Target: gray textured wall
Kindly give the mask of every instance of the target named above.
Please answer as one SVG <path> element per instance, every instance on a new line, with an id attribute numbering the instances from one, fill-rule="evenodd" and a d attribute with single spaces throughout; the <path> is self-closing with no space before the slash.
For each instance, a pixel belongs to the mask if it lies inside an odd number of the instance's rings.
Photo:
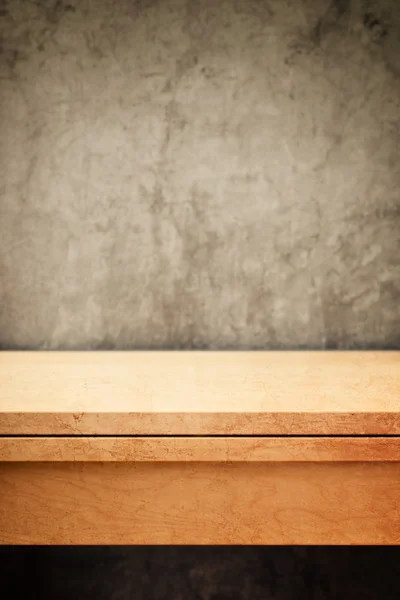
<path id="1" fill-rule="evenodd" d="M 28 348 L 181 347 L 189 348 L 400 347 L 400 3 L 396 0 L 3 0 L 0 13 L 0 346 Z"/>

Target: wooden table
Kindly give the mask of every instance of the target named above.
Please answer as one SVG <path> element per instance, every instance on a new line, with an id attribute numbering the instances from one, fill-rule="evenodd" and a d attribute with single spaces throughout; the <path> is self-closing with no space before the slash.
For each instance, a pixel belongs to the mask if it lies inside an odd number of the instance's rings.
<path id="1" fill-rule="evenodd" d="M 400 352 L 0 352 L 0 544 L 150 544 L 247 544 L 363 544 L 400 544 Z"/>

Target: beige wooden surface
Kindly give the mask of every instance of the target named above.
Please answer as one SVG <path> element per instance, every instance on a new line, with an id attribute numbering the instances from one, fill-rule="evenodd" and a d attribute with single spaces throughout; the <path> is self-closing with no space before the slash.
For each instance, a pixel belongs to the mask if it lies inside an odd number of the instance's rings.
<path id="1" fill-rule="evenodd" d="M 379 545 L 400 543 L 400 463 L 237 463 L 233 464 L 201 463 L 44 463 L 20 464 L 2 463 L 0 467 L 0 544 L 197 544 L 356 544 Z"/>
<path id="2" fill-rule="evenodd" d="M 70 435 L 175 434 L 400 434 L 400 352 L 153 352 L 0 352 L 0 434 L 66 434 Z"/>
<path id="3" fill-rule="evenodd" d="M 182 437 L 172 438 L 159 437 L 149 438 L 87 437 L 74 436 L 67 438 L 43 437 L 20 438 L 14 437 L 0 437 L 0 462 L 157 462 L 350 462 L 400 462 L 400 437 L 372 438 L 367 436 L 358 438 L 350 437 L 342 438 L 338 437 L 318 438 L 303 437 L 299 438 L 288 437 L 270 438 L 245 437 L 209 438 L 186 438 Z"/>

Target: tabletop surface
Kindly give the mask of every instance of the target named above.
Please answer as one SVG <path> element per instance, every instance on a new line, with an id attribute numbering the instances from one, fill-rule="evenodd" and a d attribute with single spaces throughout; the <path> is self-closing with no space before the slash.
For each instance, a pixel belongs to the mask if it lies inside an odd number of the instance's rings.
<path id="1" fill-rule="evenodd" d="M 2 351 L 0 355 L 0 434 L 58 434 L 62 435 L 107 434 L 113 435 L 142 434 L 188 435 L 223 434 L 400 434 L 400 352 L 392 351 L 342 352 L 200 351 L 54 352 Z"/>

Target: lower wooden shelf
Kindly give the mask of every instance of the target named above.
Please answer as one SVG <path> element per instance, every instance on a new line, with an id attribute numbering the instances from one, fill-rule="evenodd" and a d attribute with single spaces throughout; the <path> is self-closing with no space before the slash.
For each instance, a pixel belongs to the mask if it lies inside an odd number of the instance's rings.
<path id="1" fill-rule="evenodd" d="M 198 462 L 352 462 L 400 462 L 400 436 L 272 436 L 240 436 L 236 437 L 194 436 L 85 436 L 56 437 L 50 436 L 10 437 L 4 436 L 0 438 L 0 461 L 5 462 Z"/>
<path id="2" fill-rule="evenodd" d="M 400 463 L 370 462 L 246 462 L 229 463 L 207 462 L 63 462 L 21 463 L 2 462 L 0 466 L 0 544 L 35 544 L 186 545 L 385 545 L 400 544 Z"/>
<path id="3" fill-rule="evenodd" d="M 302 437 L 156 437 L 51 437 L 9 437 L 0 437 L 0 544 L 133 544 L 147 545 L 288 544 L 358 544 L 365 545 L 400 544 L 400 437 Z"/>

